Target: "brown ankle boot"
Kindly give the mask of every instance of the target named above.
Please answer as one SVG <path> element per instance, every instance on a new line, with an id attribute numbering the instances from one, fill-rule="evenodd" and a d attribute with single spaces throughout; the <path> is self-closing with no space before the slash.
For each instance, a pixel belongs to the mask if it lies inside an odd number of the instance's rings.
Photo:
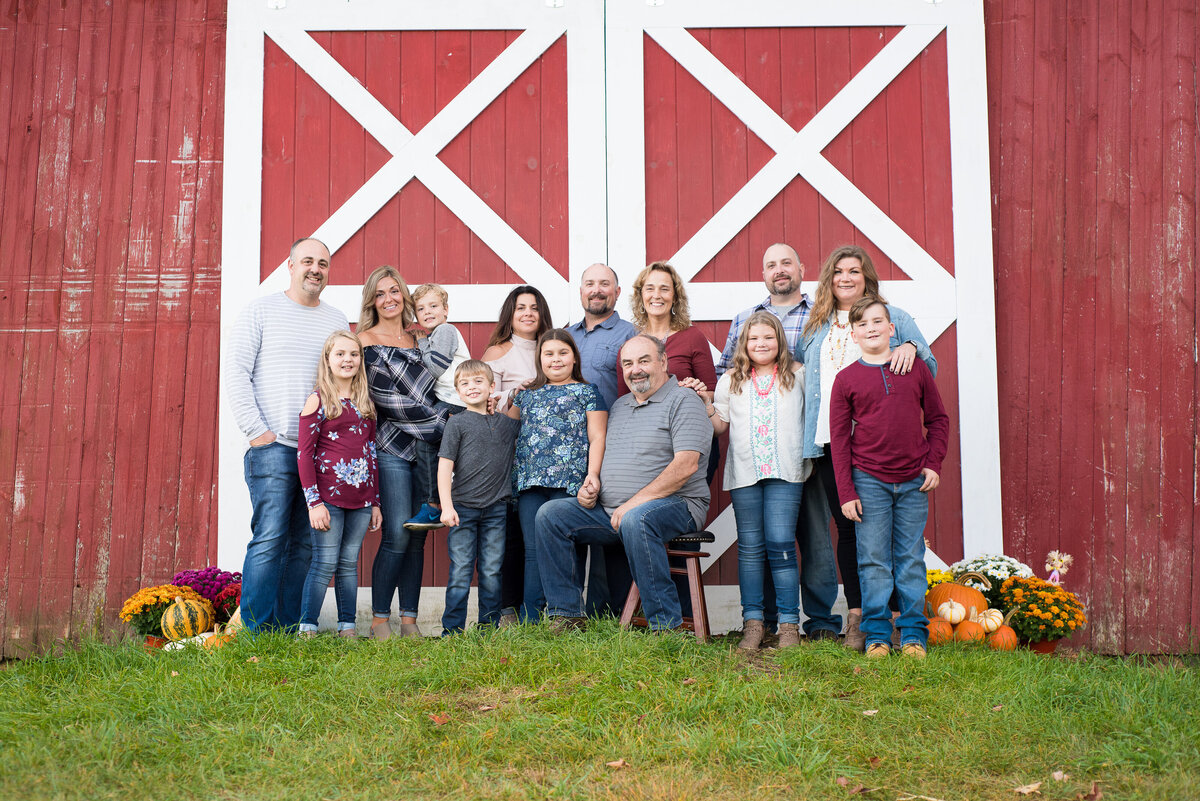
<path id="1" fill-rule="evenodd" d="M 799 645 L 800 641 L 799 628 L 798 624 L 792 623 L 780 623 L 778 627 L 778 632 L 779 636 L 778 643 L 779 648 L 795 647 Z"/>
<path id="2" fill-rule="evenodd" d="M 762 620 L 745 620 L 743 627 L 743 635 L 737 647 L 741 650 L 750 651 L 758 651 L 761 645 L 764 633 L 764 625 Z"/>
<path id="3" fill-rule="evenodd" d="M 843 643 L 845 647 L 857 652 L 862 652 L 865 647 L 865 635 L 860 628 L 862 617 L 861 613 L 850 612 L 847 617 L 847 624 Z"/>

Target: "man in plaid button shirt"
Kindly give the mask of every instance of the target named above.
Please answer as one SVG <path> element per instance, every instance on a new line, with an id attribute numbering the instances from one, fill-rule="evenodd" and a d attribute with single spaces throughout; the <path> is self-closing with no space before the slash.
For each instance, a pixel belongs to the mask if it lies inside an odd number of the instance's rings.
<path id="1" fill-rule="evenodd" d="M 763 280 L 770 294 L 763 302 L 736 315 L 732 322 L 724 349 L 716 365 L 716 371 L 718 378 L 730 367 L 739 332 L 746 321 L 755 311 L 766 310 L 776 315 L 784 327 L 789 351 L 794 351 L 796 343 L 808 317 L 812 305 L 808 297 L 801 290 L 803 267 L 795 250 L 787 244 L 777 243 L 767 248 L 763 258 Z"/>

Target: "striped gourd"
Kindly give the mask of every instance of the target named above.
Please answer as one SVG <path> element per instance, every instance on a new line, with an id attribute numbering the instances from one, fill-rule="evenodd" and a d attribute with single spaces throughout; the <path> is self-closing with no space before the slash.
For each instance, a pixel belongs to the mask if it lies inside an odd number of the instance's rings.
<path id="1" fill-rule="evenodd" d="M 175 602 L 164 611 L 161 621 L 161 627 L 165 636 L 171 640 L 175 641 L 191 637 L 211 629 L 214 623 L 212 613 L 206 604 L 192 600 L 187 600 L 177 596 Z"/>

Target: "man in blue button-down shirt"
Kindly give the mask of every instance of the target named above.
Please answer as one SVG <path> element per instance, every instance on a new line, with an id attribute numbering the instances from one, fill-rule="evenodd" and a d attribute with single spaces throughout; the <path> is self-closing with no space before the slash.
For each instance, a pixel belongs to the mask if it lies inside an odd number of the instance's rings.
<path id="1" fill-rule="evenodd" d="M 614 309 L 621 290 L 614 270 L 602 263 L 597 263 L 588 267 L 583 274 L 580 287 L 580 297 L 584 312 L 584 319 L 568 328 L 580 351 L 584 380 L 597 386 L 608 407 L 612 407 L 618 395 L 618 357 L 621 346 L 636 333 L 634 326 L 620 317 Z"/>
<path id="2" fill-rule="evenodd" d="M 618 396 L 618 381 L 624 380 L 619 375 L 618 363 L 621 346 L 637 333 L 634 326 L 621 318 L 615 307 L 620 291 L 618 278 L 614 270 L 601 262 L 589 266 L 581 277 L 580 298 L 584 313 L 584 319 L 568 328 L 580 352 L 582 372 L 585 380 L 596 385 L 608 409 L 612 407 Z M 588 579 L 588 613 L 594 615 L 609 611 L 619 615 L 621 602 L 630 580 L 627 576 L 614 576 L 617 603 L 613 603 L 601 547 L 592 548 L 591 570 Z"/>

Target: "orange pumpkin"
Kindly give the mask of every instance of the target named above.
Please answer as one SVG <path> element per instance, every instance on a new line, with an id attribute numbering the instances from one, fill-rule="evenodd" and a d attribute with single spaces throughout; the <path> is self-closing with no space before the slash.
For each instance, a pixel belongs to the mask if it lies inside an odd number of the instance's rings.
<path id="1" fill-rule="evenodd" d="M 940 583 L 929 589 L 926 597 L 927 607 L 936 611 L 943 603 L 951 600 L 955 601 L 967 609 L 985 610 L 989 607 L 982 592 L 963 583 L 969 579 L 973 579 L 981 583 L 987 589 L 991 589 L 991 583 L 984 575 L 976 572 L 966 572 L 952 581 Z"/>
<path id="2" fill-rule="evenodd" d="M 960 642 L 980 642 L 984 640 L 985 634 L 983 627 L 977 622 L 972 620 L 964 620 L 955 627 L 954 632 L 954 640 Z"/>
<path id="3" fill-rule="evenodd" d="M 1009 620 L 1016 609 L 1009 612 L 1003 619 L 1002 623 L 997 630 L 987 636 L 987 642 L 990 647 L 995 650 L 1006 651 L 1011 651 L 1015 650 L 1018 644 L 1018 638 L 1014 629 L 1008 625 Z"/>
<path id="4" fill-rule="evenodd" d="M 928 641 L 929 645 L 941 645 L 953 641 L 954 637 L 954 631 L 952 625 L 947 621 L 939 617 L 935 617 L 929 620 L 928 629 Z"/>

